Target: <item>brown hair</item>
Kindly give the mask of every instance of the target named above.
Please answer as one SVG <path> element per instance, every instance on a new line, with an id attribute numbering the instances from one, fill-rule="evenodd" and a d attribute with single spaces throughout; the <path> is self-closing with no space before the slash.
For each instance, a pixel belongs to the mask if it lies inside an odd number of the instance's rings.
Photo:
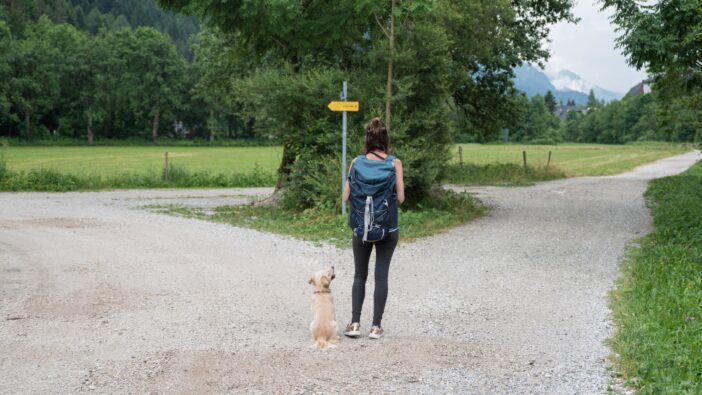
<path id="1" fill-rule="evenodd" d="M 367 123 L 365 127 L 366 132 L 365 137 L 364 151 L 367 154 L 374 150 L 379 149 L 383 151 L 387 154 L 389 151 L 390 138 L 386 126 L 380 118 L 376 117 Z"/>

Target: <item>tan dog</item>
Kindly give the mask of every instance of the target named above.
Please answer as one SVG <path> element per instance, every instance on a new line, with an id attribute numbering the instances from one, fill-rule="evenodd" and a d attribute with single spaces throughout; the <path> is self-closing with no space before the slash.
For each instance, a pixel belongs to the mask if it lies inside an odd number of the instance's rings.
<path id="1" fill-rule="evenodd" d="M 334 343 L 338 342 L 339 338 L 338 333 L 338 324 L 335 319 L 335 313 L 332 294 L 330 288 L 331 281 L 335 278 L 333 265 L 330 269 L 319 271 L 309 279 L 308 283 L 314 285 L 314 291 L 312 299 L 312 309 L 314 313 L 314 317 L 310 327 L 311 334 L 314 341 L 314 346 L 318 348 L 324 348 L 328 346 L 334 347 Z"/>

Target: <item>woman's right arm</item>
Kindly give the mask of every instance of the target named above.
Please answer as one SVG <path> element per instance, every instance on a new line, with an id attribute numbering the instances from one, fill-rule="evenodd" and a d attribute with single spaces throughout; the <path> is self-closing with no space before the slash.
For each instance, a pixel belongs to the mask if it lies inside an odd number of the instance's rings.
<path id="1" fill-rule="evenodd" d="M 349 199 L 350 193 L 350 187 L 348 179 L 347 179 L 345 183 L 342 197 L 342 201 L 343 203 L 347 203 Z M 349 174 L 353 165 L 355 162 L 356 158 L 355 157 L 352 161 L 347 174 Z"/>
<path id="2" fill-rule="evenodd" d="M 403 171 L 402 163 L 400 159 L 395 159 L 396 180 L 396 192 L 398 203 L 401 204 L 404 202 L 405 198 L 404 188 Z"/>
<path id="3" fill-rule="evenodd" d="M 343 203 L 347 203 L 349 199 L 350 193 L 350 187 L 349 182 L 350 181 L 346 180 L 343 193 L 342 201 Z"/>

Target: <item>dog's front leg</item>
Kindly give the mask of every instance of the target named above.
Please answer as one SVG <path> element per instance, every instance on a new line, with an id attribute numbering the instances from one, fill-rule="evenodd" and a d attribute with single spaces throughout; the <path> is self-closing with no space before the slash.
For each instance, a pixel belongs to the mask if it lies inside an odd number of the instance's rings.
<path id="1" fill-rule="evenodd" d="M 329 338 L 329 341 L 335 343 L 339 341 L 340 339 L 338 332 L 339 332 L 339 327 L 337 322 L 333 320 L 331 327 L 332 330 L 331 335 Z"/>

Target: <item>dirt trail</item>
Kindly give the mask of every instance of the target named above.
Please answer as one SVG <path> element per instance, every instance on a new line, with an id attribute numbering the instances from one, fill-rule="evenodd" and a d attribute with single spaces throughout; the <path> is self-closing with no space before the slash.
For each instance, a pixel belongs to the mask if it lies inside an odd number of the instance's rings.
<path id="1" fill-rule="evenodd" d="M 380 341 L 344 339 L 336 350 L 312 351 L 308 337 L 310 289 L 306 282 L 311 273 L 325 265 L 336 265 L 338 275 L 333 285 L 339 322 L 345 325 L 350 315 L 350 292 L 353 272 L 351 252 L 249 230 L 146 212 L 140 205 L 181 202 L 200 206 L 234 204 L 269 190 L 199 190 L 80 193 L 0 193 L 0 393 L 67 393 L 89 391 L 104 393 L 270 393 L 427 392 L 584 394 L 605 393 L 609 382 L 604 341 L 611 333 L 606 296 L 618 274 L 618 261 L 628 243 L 650 231 L 650 218 L 642 197 L 648 179 L 678 173 L 701 158 L 699 151 L 662 160 L 619 176 L 565 179 L 524 188 L 468 188 L 494 207 L 488 216 L 440 235 L 399 246 L 390 271 L 390 293 L 384 323 L 387 336 Z M 367 297 L 362 326 L 367 332 L 372 305 Z"/>

